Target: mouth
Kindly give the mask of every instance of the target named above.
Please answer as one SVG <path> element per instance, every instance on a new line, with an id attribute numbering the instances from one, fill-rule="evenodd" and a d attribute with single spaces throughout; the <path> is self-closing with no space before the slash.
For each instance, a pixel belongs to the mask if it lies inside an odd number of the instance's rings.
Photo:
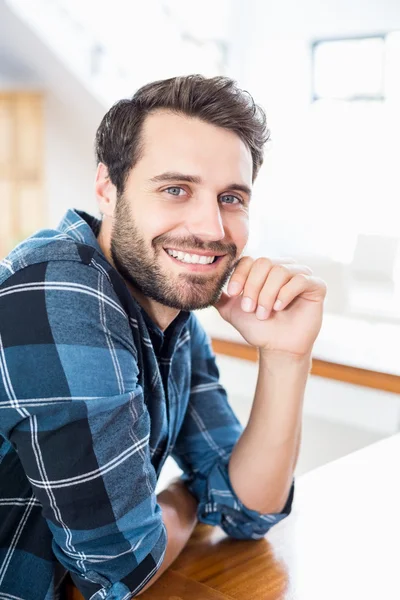
<path id="1" fill-rule="evenodd" d="M 226 255 L 224 254 L 214 254 L 210 252 L 192 253 L 194 252 L 184 252 L 176 249 L 164 248 L 165 252 L 173 262 L 192 271 L 212 271 Z"/>

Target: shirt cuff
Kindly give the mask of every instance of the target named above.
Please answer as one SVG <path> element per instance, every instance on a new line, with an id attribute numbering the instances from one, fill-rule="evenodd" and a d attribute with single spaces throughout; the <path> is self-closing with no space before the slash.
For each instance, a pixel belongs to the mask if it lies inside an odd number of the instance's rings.
<path id="1" fill-rule="evenodd" d="M 207 477 L 198 473 L 191 476 L 182 475 L 182 479 L 186 482 L 189 489 L 199 502 L 197 516 L 200 522 L 207 524 L 220 526 L 229 536 L 238 539 L 259 539 L 265 536 L 269 529 L 287 517 L 291 512 L 294 495 L 295 484 L 294 479 L 285 505 L 280 513 L 263 514 L 257 511 L 248 508 L 239 500 L 232 487 L 228 472 L 227 464 L 219 462 L 214 464 Z"/>

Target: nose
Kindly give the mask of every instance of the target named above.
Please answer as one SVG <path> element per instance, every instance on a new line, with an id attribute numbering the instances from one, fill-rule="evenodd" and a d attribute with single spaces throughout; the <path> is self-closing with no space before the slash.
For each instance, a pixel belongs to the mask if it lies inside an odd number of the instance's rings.
<path id="1" fill-rule="evenodd" d="M 207 198 L 194 203 L 190 208 L 190 212 L 187 216 L 186 223 L 186 228 L 189 232 L 191 234 L 205 241 L 217 241 L 221 240 L 225 237 L 225 233 L 220 210 L 220 206 L 217 199 L 213 198 Z"/>

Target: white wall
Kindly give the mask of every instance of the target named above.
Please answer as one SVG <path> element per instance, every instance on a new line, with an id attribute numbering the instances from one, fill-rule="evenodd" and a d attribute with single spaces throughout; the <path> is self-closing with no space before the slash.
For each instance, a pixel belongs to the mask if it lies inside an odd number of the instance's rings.
<path id="1" fill-rule="evenodd" d="M 94 129 L 89 127 L 85 130 L 76 118 L 74 106 L 69 106 L 49 91 L 46 95 L 45 102 L 45 156 L 46 188 L 49 211 L 49 226 L 55 226 L 69 207 L 85 210 L 93 214 L 97 214 L 97 207 L 93 190 L 93 185 L 95 169 L 95 162 L 93 149 Z"/>
<path id="2" fill-rule="evenodd" d="M 382 206 L 382 201 L 392 193 L 384 184 L 393 174 L 394 165 L 380 165 L 382 175 L 378 177 L 374 163 L 376 156 L 355 157 L 355 167 L 348 162 L 353 158 L 350 147 L 346 147 L 346 130 L 324 127 L 322 134 L 310 108 L 311 88 L 311 42 L 320 38 L 373 34 L 400 29 L 400 3 L 396 0 L 373 0 L 366 2 L 359 0 L 305 0 L 301 3 L 294 0 L 233 0 L 233 10 L 229 75 L 237 78 L 242 87 L 249 90 L 257 102 L 264 106 L 272 133 L 272 140 L 255 189 L 255 201 L 253 205 L 253 234 L 251 251 L 263 250 L 278 255 L 290 255 L 314 253 L 335 255 L 338 260 L 350 261 L 355 246 L 354 222 L 364 216 L 353 209 L 352 200 L 367 193 L 373 204 L 365 207 L 372 223 L 376 206 L 373 199 Z M 328 131 L 338 152 L 329 165 L 321 149 Z M 383 131 L 369 130 L 367 122 L 364 134 L 366 150 L 375 143 L 382 143 Z M 321 221 L 321 228 L 307 227 L 307 215 Z"/>
<path id="3" fill-rule="evenodd" d="M 73 75 L 54 55 L 50 50 L 5 4 L 0 2 L 0 89 L 36 89 L 42 91 L 44 95 L 45 151 L 45 187 L 48 206 L 48 225 L 55 226 L 68 208 L 74 207 L 96 213 L 96 206 L 93 191 L 93 182 L 95 167 L 93 144 L 96 129 L 107 108 L 94 98 Z"/>

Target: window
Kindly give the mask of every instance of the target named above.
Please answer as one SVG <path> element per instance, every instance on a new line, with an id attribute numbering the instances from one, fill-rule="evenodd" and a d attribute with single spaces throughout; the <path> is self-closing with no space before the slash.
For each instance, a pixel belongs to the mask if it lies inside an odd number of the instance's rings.
<path id="1" fill-rule="evenodd" d="M 381 36 L 363 38 L 325 41 L 316 42 L 313 47 L 313 81 L 314 85 L 313 100 L 325 99 L 338 100 L 383 100 L 384 93 L 385 52 L 386 36 Z"/>
<path id="2" fill-rule="evenodd" d="M 331 239 L 331 257 L 340 260 L 350 260 L 359 234 L 400 236 L 400 184 L 398 179 L 400 118 L 399 104 L 400 98 L 400 31 L 383 35 L 352 39 L 318 41 L 313 44 L 313 92 L 310 116 L 310 133 L 313 143 L 313 161 L 317 186 L 320 191 L 320 196 L 326 203 L 341 234 L 341 245 Z"/>

